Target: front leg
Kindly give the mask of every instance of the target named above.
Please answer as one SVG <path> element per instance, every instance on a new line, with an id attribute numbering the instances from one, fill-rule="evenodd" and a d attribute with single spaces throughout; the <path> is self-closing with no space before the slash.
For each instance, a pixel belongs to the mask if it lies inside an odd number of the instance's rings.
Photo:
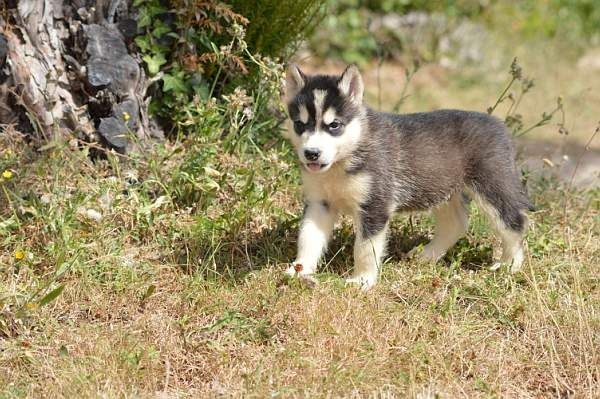
<path id="1" fill-rule="evenodd" d="M 285 272 L 290 275 L 308 275 L 312 274 L 316 271 L 318 262 L 324 251 L 331 236 L 335 222 L 337 218 L 337 213 L 324 201 L 312 201 L 306 205 L 298 239 L 298 251 L 296 259 Z"/>
<path id="2" fill-rule="evenodd" d="M 383 208 L 364 206 L 355 218 L 355 224 L 356 236 L 354 250 L 354 259 L 355 265 L 353 275 L 347 279 L 347 283 L 359 284 L 362 290 L 367 290 L 373 286 L 377 280 L 382 258 L 385 252 L 387 241 L 387 237 L 390 215 Z"/>

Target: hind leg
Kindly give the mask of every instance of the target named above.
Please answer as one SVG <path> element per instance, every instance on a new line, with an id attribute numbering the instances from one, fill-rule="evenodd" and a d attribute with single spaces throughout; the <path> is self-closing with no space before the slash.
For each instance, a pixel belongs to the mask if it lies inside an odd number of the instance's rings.
<path id="1" fill-rule="evenodd" d="M 513 273 L 520 270 L 524 260 L 523 243 L 523 238 L 526 227 L 527 218 L 520 206 L 511 202 L 510 198 L 504 198 L 500 196 L 496 196 L 492 198 L 493 202 L 475 192 L 474 197 L 479 206 L 490 220 L 495 230 L 502 240 L 502 254 L 500 260 L 496 261 L 489 269 L 494 270 L 499 268 L 503 265 L 507 265 Z"/>
<path id="2" fill-rule="evenodd" d="M 426 245 L 418 255 L 421 260 L 430 261 L 436 261 L 443 257 L 448 250 L 465 234 L 468 228 L 468 211 L 461 192 L 452 196 L 448 202 L 436 207 L 433 211 L 434 218 L 436 222 L 434 236 L 431 242 Z M 408 254 L 411 255 L 416 252 L 416 247 Z"/>
<path id="3" fill-rule="evenodd" d="M 494 263 L 491 268 L 493 270 L 500 268 L 504 264 L 509 265 L 512 273 L 518 272 L 521 268 L 524 260 L 523 243 L 523 237 L 522 233 L 516 232 L 509 229 L 503 229 L 499 234 L 501 235 L 503 248 L 502 256 L 500 261 Z"/>

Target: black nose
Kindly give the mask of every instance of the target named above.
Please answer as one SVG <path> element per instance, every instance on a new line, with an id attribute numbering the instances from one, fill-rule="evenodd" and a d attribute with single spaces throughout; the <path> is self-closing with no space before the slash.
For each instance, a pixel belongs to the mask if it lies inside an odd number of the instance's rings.
<path id="1" fill-rule="evenodd" d="M 317 149 L 313 148 L 308 148 L 310 149 L 305 149 L 304 154 L 307 160 L 310 161 L 315 161 L 319 158 L 321 151 Z"/>

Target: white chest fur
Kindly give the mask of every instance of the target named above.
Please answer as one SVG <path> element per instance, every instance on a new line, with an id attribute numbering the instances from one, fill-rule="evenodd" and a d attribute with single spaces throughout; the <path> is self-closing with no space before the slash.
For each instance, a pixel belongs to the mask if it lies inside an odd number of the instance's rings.
<path id="1" fill-rule="evenodd" d="M 367 197 L 371 180 L 369 175 L 364 173 L 352 175 L 345 172 L 344 165 L 334 165 L 331 169 L 324 173 L 318 174 L 314 174 L 303 171 L 302 175 L 303 181 L 303 190 L 307 201 L 311 202 L 322 201 L 326 201 L 332 209 L 340 213 L 348 215 L 355 215 L 359 206 Z"/>

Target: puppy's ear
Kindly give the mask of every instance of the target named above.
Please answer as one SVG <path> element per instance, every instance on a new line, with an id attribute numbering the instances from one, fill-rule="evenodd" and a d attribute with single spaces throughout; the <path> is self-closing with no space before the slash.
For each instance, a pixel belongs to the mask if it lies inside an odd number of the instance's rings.
<path id="1" fill-rule="evenodd" d="M 300 91 L 304 87 L 306 83 L 307 77 L 300 69 L 296 64 L 291 64 L 288 69 L 286 75 L 286 92 L 285 97 L 287 102 L 291 101 Z"/>
<path id="2" fill-rule="evenodd" d="M 341 76 L 338 81 L 338 87 L 342 94 L 346 96 L 353 102 L 358 105 L 361 105 L 363 100 L 364 84 L 360 73 L 358 69 L 355 65 L 351 64 L 346 69 Z"/>

